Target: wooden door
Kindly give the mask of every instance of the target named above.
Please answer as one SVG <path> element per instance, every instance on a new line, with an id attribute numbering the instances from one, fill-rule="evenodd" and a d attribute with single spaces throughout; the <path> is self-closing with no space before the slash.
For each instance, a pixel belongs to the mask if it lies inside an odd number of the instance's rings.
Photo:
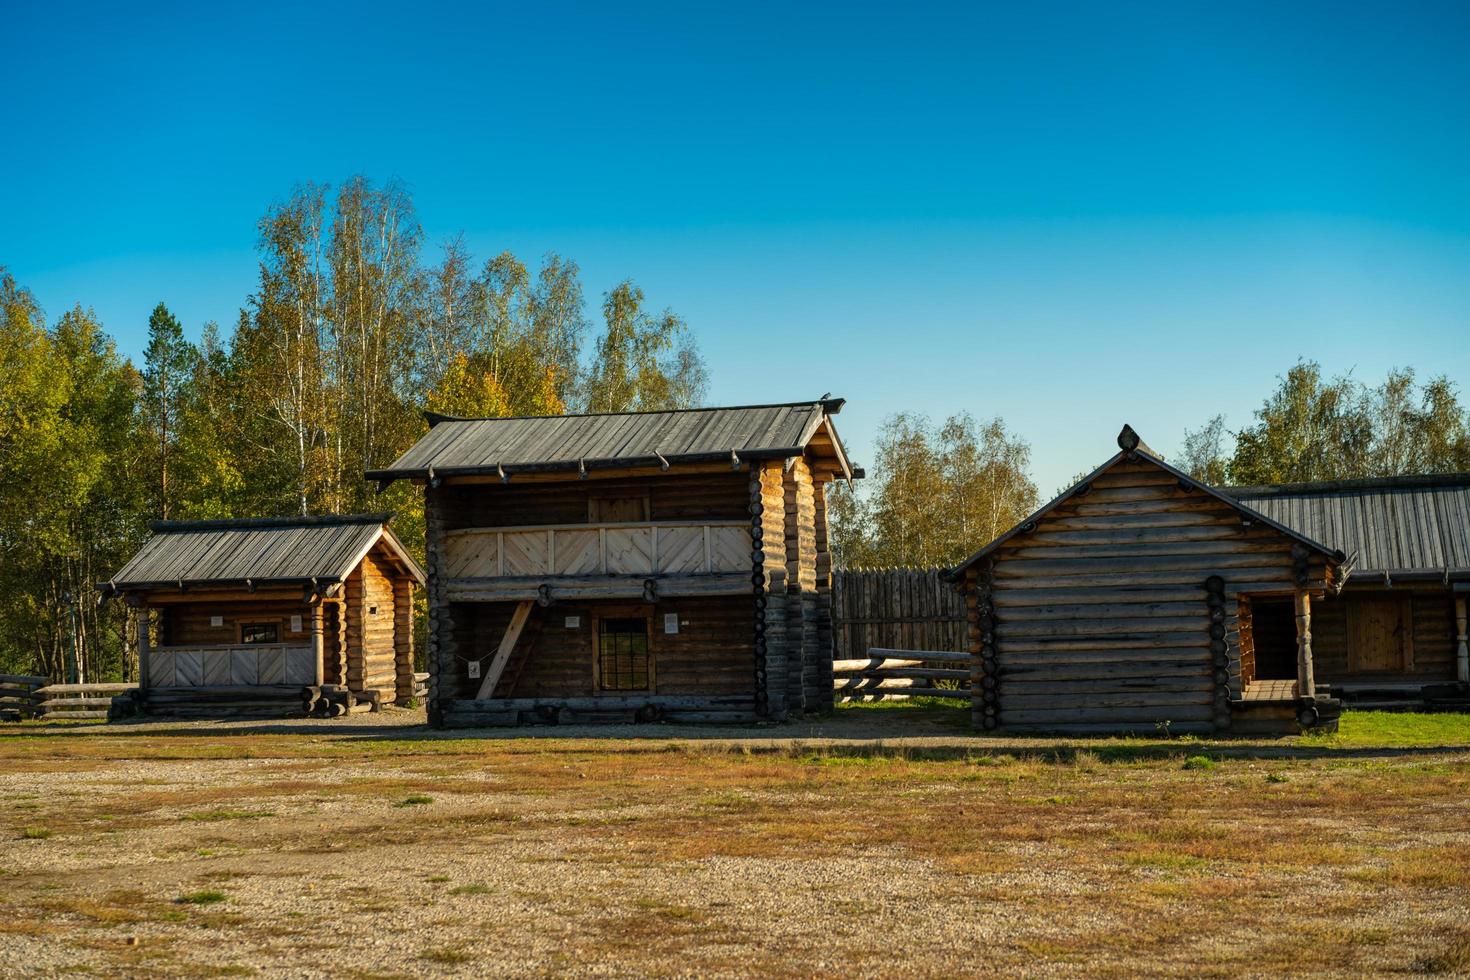
<path id="1" fill-rule="evenodd" d="M 1396 598 L 1354 598 L 1348 605 L 1348 658 L 1350 672 L 1402 672 L 1413 670 L 1412 631 L 1412 613 L 1409 599 Z"/>

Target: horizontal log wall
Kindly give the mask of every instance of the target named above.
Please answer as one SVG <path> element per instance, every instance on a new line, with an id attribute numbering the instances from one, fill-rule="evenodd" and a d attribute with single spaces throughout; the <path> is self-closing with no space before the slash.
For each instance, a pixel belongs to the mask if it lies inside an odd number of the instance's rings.
<path id="1" fill-rule="evenodd" d="M 595 618 L 602 616 L 649 617 L 655 694 L 671 696 L 753 696 L 753 635 L 750 598 L 744 596 L 670 599 L 651 604 L 638 601 L 558 602 L 547 608 L 535 607 L 494 695 L 497 699 L 588 697 L 596 695 Z M 453 609 L 455 662 L 452 676 L 437 676 L 440 698 L 473 698 L 480 681 L 469 678 L 469 660 L 478 660 L 485 669 L 509 626 L 515 603 L 454 604 Z M 665 634 L 665 615 L 679 615 L 679 633 Z M 567 617 L 578 617 L 578 626 L 567 628 Z"/>
<path id="2" fill-rule="evenodd" d="M 605 479 L 582 481 L 572 476 L 567 482 L 493 483 L 438 487 L 437 492 L 445 529 L 531 525 L 588 523 L 590 497 L 616 498 L 648 495 L 651 520 L 747 519 L 748 515 L 748 474 L 732 470 L 727 474 L 668 475 L 625 480 Z"/>
<path id="3" fill-rule="evenodd" d="M 994 636 L 1000 726 L 1013 729 L 1049 729 L 1210 731 L 1230 724 L 1224 693 L 1240 696 L 1238 594 L 1253 592 L 1291 593 L 1297 586 L 1292 540 L 1267 526 L 1243 524 L 1238 511 L 1200 491 L 1180 488 L 1176 477 L 1148 463 L 1124 461 L 1095 479 L 1088 493 L 1071 498 L 996 551 L 993 575 Z M 1209 602 L 1204 582 L 1213 575 L 1224 579 L 1223 599 Z M 1309 587 L 1322 588 L 1326 568 L 1318 558 L 1309 565 Z M 1218 661 L 1211 642 L 1225 644 Z"/>
<path id="4" fill-rule="evenodd" d="M 279 642 L 295 645 L 310 643 L 310 607 L 300 600 L 216 601 L 203 597 L 198 601 L 174 603 L 158 607 L 152 614 L 159 623 L 159 646 L 188 646 L 230 644 L 238 642 L 240 624 L 279 622 Z M 292 616 L 301 617 L 301 630 L 291 630 Z M 210 625 L 214 615 L 223 618 L 220 626 Z"/>
<path id="5" fill-rule="evenodd" d="M 385 702 L 392 702 L 397 696 L 398 671 L 395 635 L 397 626 L 393 582 L 384 563 L 370 553 L 350 576 L 345 587 L 347 670 L 346 685 L 353 691 L 378 690 L 383 692 Z"/>
<path id="6" fill-rule="evenodd" d="M 938 568 L 892 568 L 884 569 L 838 569 L 832 575 L 832 624 L 835 660 L 865 657 L 869 649 L 876 647 L 922 650 L 960 651 L 965 649 L 965 614 L 963 598 Z"/>
<path id="7" fill-rule="evenodd" d="M 1350 578 L 1347 589 L 1312 606 L 1312 633 L 1316 680 L 1320 685 L 1362 682 L 1415 682 L 1450 681 L 1455 679 L 1457 646 L 1454 619 L 1454 596 L 1450 589 L 1442 585 L 1404 584 L 1386 590 L 1376 583 L 1356 586 Z M 1410 599 L 1412 614 L 1413 670 L 1395 673 L 1354 673 L 1350 668 L 1348 642 L 1348 614 L 1352 603 L 1366 599 L 1401 599 L 1406 597 Z"/>

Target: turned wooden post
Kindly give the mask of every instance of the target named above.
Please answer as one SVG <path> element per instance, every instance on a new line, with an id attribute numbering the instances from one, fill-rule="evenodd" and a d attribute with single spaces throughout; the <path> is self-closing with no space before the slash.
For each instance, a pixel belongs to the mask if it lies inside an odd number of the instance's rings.
<path id="1" fill-rule="evenodd" d="M 1470 682 L 1470 636 L 1467 636 L 1467 598 L 1462 596 L 1455 599 L 1455 613 L 1457 629 L 1457 679 L 1462 683 Z"/>
<path id="2" fill-rule="evenodd" d="M 1309 593 L 1304 590 L 1298 590 L 1295 595 L 1295 603 L 1298 649 L 1298 693 L 1300 698 L 1315 698 L 1315 689 L 1311 642 L 1311 606 Z"/>
<path id="3" fill-rule="evenodd" d="M 147 607 L 139 607 L 138 612 L 138 690 L 147 691 L 148 687 L 148 662 L 153 656 L 153 642 L 148 636 L 148 621 L 151 617 Z M 1464 632 L 1464 617 L 1460 616 L 1461 632 Z M 1461 635 L 1460 649 L 1464 652 L 1464 639 Z M 1464 608 L 1464 602 L 1460 602 L 1461 608 Z"/>
<path id="4" fill-rule="evenodd" d="M 315 665 L 315 685 L 319 687 L 325 683 L 324 644 L 324 635 L 322 603 L 318 597 L 310 605 L 310 625 L 311 647 Z"/>

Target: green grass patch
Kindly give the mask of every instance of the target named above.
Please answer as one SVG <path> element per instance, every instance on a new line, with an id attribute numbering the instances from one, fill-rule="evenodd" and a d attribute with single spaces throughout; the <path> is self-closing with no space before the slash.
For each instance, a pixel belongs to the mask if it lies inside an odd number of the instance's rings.
<path id="1" fill-rule="evenodd" d="M 433 798 L 427 795 L 421 794 L 412 794 L 395 805 L 399 807 L 405 807 L 429 804 L 433 802 Z"/>
<path id="2" fill-rule="evenodd" d="M 41 840 L 49 838 L 54 834 L 50 829 L 36 827 L 26 827 L 21 832 L 20 838 L 30 840 Z"/>
<path id="3" fill-rule="evenodd" d="M 1186 770 L 1196 770 L 1205 771 L 1214 769 L 1217 763 L 1207 756 L 1201 755 L 1195 755 L 1187 758 L 1183 764 L 1182 768 Z"/>
<path id="4" fill-rule="evenodd" d="M 425 950 L 419 954 L 419 959 L 429 962 L 445 965 L 455 965 L 467 963 L 474 959 L 474 955 L 457 948 L 447 947 L 443 948 Z"/>
<path id="5" fill-rule="evenodd" d="M 1305 736 L 1309 743 L 1344 748 L 1470 746 L 1470 713 L 1431 713 L 1366 711 L 1349 711 L 1342 713 L 1338 732 Z"/>
<path id="6" fill-rule="evenodd" d="M 175 904 L 204 905 L 221 903 L 227 900 L 225 893 L 217 890 L 202 890 L 178 896 L 174 900 Z"/>
<path id="7" fill-rule="evenodd" d="M 488 894 L 492 891 L 489 887 L 482 884 L 467 884 L 450 889 L 448 893 L 451 895 L 477 895 Z"/>

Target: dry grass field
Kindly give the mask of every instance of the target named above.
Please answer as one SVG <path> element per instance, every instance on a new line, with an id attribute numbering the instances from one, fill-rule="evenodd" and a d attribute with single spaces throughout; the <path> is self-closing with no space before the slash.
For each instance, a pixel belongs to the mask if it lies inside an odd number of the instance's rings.
<path id="1" fill-rule="evenodd" d="M 1338 736 L 1254 742 L 1182 740 L 1020 740 L 970 736 L 954 709 L 845 708 L 834 720 L 753 731 L 641 728 L 636 738 L 588 738 L 589 729 L 456 738 L 414 727 L 407 711 L 292 727 L 277 724 L 19 725 L 0 730 L 0 975 L 641 975 L 1269 974 L 1464 973 L 1470 970 L 1470 718 L 1349 714 Z"/>

